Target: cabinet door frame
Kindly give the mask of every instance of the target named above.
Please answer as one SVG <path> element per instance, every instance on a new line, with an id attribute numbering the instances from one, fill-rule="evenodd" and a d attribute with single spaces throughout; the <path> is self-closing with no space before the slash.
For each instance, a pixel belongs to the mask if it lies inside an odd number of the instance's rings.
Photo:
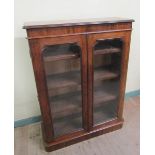
<path id="1" fill-rule="evenodd" d="M 39 102 L 42 116 L 42 125 L 44 140 L 47 142 L 52 142 L 50 141 L 57 139 L 55 138 L 54 137 L 54 133 L 52 117 L 52 113 L 50 109 L 50 105 L 48 101 L 48 93 L 47 89 L 45 73 L 42 54 L 43 56 L 43 48 L 46 46 L 51 45 L 55 45 L 69 43 L 76 43 L 80 46 L 81 50 L 81 85 L 82 91 L 81 89 L 82 99 L 82 119 L 83 125 L 82 123 L 83 130 L 87 130 L 88 126 L 87 113 L 87 67 L 87 55 L 86 44 L 86 40 L 85 36 L 81 35 L 77 35 L 75 36 L 68 36 L 52 37 L 33 39 L 29 39 L 29 43 L 31 51 L 30 52 L 32 60 L 35 77 L 38 95 Z M 66 136 L 67 139 L 67 135 L 61 136 L 63 140 Z M 57 138 L 60 139 L 60 138 L 61 137 Z"/>
<path id="2" fill-rule="evenodd" d="M 122 117 L 124 104 L 124 99 L 126 84 L 126 80 L 128 64 L 129 52 L 130 44 L 130 40 L 131 30 L 126 30 L 128 31 L 111 32 L 99 33 L 95 34 L 91 34 L 87 35 L 87 41 L 88 59 L 88 105 L 89 109 L 88 110 L 89 126 L 88 130 L 93 130 L 95 126 L 94 127 L 93 120 L 93 86 L 94 72 L 93 65 L 94 67 L 93 60 L 93 49 L 96 43 L 96 40 L 101 39 L 117 38 L 121 38 L 123 42 L 123 46 L 121 64 L 121 70 L 120 83 L 119 94 L 119 98 L 117 112 L 117 119 L 122 120 L 123 120 L 123 115 Z M 102 126 L 104 123 L 103 121 L 103 123 Z"/>

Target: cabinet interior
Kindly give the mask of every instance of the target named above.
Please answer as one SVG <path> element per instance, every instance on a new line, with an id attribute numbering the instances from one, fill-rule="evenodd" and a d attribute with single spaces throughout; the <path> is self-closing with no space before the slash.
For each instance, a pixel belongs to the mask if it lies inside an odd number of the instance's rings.
<path id="1" fill-rule="evenodd" d="M 81 50 L 79 46 L 75 43 L 71 43 L 73 44 L 64 44 L 58 45 L 48 46 L 44 48 L 43 57 L 44 64 L 46 77 L 48 91 L 49 101 L 51 108 L 53 120 L 54 136 L 56 137 L 76 131 L 82 129 L 82 95 L 81 90 L 82 92 L 81 85 Z"/>
<path id="2" fill-rule="evenodd" d="M 93 49 L 93 55 L 94 62 L 93 60 L 94 68 L 94 72 L 93 93 L 93 122 L 94 126 L 100 124 L 101 124 L 116 118 L 117 116 L 117 109 L 119 94 L 120 71 L 121 67 L 121 63 L 122 45 L 123 45 L 121 39 L 117 38 L 116 39 L 114 38 L 115 39 L 111 39 L 97 40 L 97 41 Z"/>
<path id="3" fill-rule="evenodd" d="M 56 137 L 76 131 L 82 129 L 82 97 L 81 74 L 81 50 L 79 46 L 75 43 L 66 44 L 52 45 L 44 47 L 43 58 L 44 66 L 45 70 L 49 101 L 51 108 L 53 120 L 54 136 Z M 98 40 L 93 49 L 94 69 L 94 80 L 93 87 L 94 85 L 93 100 L 93 120 L 95 125 L 102 123 L 117 117 L 117 108 L 119 87 L 120 65 L 121 60 L 122 40 L 115 38 L 117 39 L 112 39 Z"/>

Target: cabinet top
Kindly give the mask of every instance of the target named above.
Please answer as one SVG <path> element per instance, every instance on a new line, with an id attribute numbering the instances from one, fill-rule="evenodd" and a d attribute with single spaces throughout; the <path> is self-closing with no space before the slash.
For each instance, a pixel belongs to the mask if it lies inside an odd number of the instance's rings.
<path id="1" fill-rule="evenodd" d="M 29 22 L 25 23 L 23 27 L 24 29 L 39 28 L 56 27 L 71 26 L 86 25 L 90 25 L 105 24 L 122 23 L 134 22 L 134 20 L 133 19 L 123 18 L 115 17 L 112 17 L 108 18 L 98 18 L 84 19 L 68 20 L 51 21 L 37 22 Z"/>

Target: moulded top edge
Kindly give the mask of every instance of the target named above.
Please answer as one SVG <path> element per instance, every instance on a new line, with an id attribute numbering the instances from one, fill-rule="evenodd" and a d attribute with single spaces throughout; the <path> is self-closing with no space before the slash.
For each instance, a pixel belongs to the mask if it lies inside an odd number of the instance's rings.
<path id="1" fill-rule="evenodd" d="M 24 29 L 39 28 L 55 27 L 70 26 L 90 25 L 93 24 L 91 25 L 104 24 L 121 23 L 134 22 L 134 20 L 133 19 L 123 18 L 115 17 L 111 17 L 109 18 L 98 18 L 84 19 L 68 20 L 51 21 L 34 22 L 29 22 L 25 23 L 23 27 Z"/>

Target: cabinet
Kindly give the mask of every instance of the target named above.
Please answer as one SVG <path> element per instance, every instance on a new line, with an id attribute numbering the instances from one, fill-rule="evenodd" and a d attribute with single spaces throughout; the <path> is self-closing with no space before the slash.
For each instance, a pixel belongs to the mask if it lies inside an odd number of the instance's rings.
<path id="1" fill-rule="evenodd" d="M 25 23 L 24 28 L 26 29 L 30 48 L 30 53 L 32 60 L 41 112 L 42 118 L 42 130 L 45 147 L 47 151 L 55 150 L 108 132 L 116 130 L 121 128 L 123 124 L 123 116 L 122 118 L 126 79 L 129 53 L 130 39 L 133 19 L 111 18 L 106 19 L 89 19 L 85 20 L 63 21 L 47 22 Z"/>

